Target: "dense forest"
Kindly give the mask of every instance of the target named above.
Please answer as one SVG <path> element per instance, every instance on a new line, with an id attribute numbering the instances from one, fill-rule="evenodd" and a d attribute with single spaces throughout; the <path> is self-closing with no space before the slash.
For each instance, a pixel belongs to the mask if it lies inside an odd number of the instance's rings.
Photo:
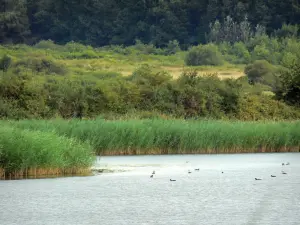
<path id="1" fill-rule="evenodd" d="M 216 40 L 215 33 L 220 24 L 224 24 L 225 28 L 237 39 L 243 39 L 252 32 L 265 32 L 269 35 L 276 34 L 283 24 L 297 24 L 300 20 L 300 4 L 298 0 L 254 0 L 250 1 L 240 0 L 108 0 L 18 0 L 0 0 L 0 43 L 24 43 L 31 44 L 43 39 L 50 39 L 58 43 L 65 43 L 73 41 L 96 46 L 100 46 L 112 44 L 117 45 L 132 45 L 138 39 L 145 43 L 151 43 L 159 47 L 165 47 L 170 40 L 178 40 L 182 47 L 203 43 L 212 40 Z M 240 34 L 236 35 L 238 29 Z"/>

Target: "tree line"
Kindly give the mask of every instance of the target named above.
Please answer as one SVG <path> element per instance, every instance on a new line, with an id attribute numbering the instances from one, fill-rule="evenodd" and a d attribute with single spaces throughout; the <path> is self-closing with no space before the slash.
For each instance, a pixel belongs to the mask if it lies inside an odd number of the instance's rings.
<path id="1" fill-rule="evenodd" d="M 251 120 L 267 120 L 300 119 L 299 102 L 299 70 L 300 66 L 296 64 L 278 78 L 278 83 L 274 87 L 275 97 L 268 96 L 261 93 L 255 93 L 255 87 L 250 87 L 246 77 L 235 80 L 231 79 L 221 80 L 215 74 L 201 76 L 194 70 L 185 70 L 179 78 L 175 80 L 166 72 L 154 72 L 149 65 L 143 65 L 134 71 L 132 75 L 127 77 L 117 74 L 113 76 L 104 74 L 98 76 L 99 82 L 86 79 L 73 79 L 66 77 L 64 79 L 58 66 L 44 59 L 31 65 L 32 69 L 45 72 L 51 69 L 56 76 L 44 75 L 45 79 L 34 74 L 26 72 L 21 62 L 15 63 L 13 68 L 4 69 L 0 76 L 0 119 L 45 118 L 61 117 L 66 119 L 74 117 L 94 118 L 103 115 L 114 115 L 118 117 L 129 115 L 142 118 L 150 118 L 154 116 L 176 118 L 205 118 Z M 246 70 L 248 77 L 253 83 L 270 85 L 269 80 L 273 80 L 272 69 L 262 61 L 248 66 Z M 8 59 L 3 58 L 3 62 L 9 65 Z"/>
<path id="2" fill-rule="evenodd" d="M 284 24 L 297 24 L 300 19 L 300 5 L 298 1 L 292 0 L 255 0 L 251 1 L 237 0 L 109 0 L 87 0 L 83 1 L 77 0 L 0 0 L 0 43 L 35 43 L 40 40 L 50 39 L 58 43 L 65 43 L 72 41 L 95 46 L 114 45 L 132 45 L 138 39 L 145 43 L 151 43 L 159 47 L 166 47 L 170 40 L 178 40 L 182 47 L 213 41 L 227 40 L 234 38 L 238 41 L 243 40 L 256 33 L 265 32 L 270 35 L 274 34 L 285 35 L 277 32 Z"/>

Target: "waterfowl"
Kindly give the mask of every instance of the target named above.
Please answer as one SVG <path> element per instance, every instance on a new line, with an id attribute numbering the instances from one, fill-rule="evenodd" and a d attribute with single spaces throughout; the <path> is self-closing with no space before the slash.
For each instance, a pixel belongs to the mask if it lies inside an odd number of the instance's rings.
<path id="1" fill-rule="evenodd" d="M 153 178 L 153 174 L 149 177 L 152 178 Z"/>
<path id="2" fill-rule="evenodd" d="M 286 172 L 282 171 L 282 174 L 288 174 Z"/>
<path id="3" fill-rule="evenodd" d="M 172 182 L 177 180 L 174 180 L 170 179 L 171 183 Z"/>
<path id="4" fill-rule="evenodd" d="M 189 171 L 187 172 L 190 174 L 193 172 Z"/>
<path id="5" fill-rule="evenodd" d="M 271 175 L 271 177 L 277 177 L 275 175 Z"/>
<path id="6" fill-rule="evenodd" d="M 287 161 L 286 165 L 290 165 L 289 161 L 288 163 Z"/>
<path id="7" fill-rule="evenodd" d="M 155 172 L 155 171 L 153 171 L 152 173 L 154 176 Z"/>
<path id="8" fill-rule="evenodd" d="M 222 170 L 222 175 L 224 173 Z"/>
<path id="9" fill-rule="evenodd" d="M 200 171 L 200 169 L 198 168 L 196 169 L 194 170 L 196 171 Z"/>
<path id="10" fill-rule="evenodd" d="M 255 180 L 261 180 L 263 179 L 255 178 Z"/>
<path id="11" fill-rule="evenodd" d="M 286 164 L 282 163 L 282 167 L 283 166 Z"/>

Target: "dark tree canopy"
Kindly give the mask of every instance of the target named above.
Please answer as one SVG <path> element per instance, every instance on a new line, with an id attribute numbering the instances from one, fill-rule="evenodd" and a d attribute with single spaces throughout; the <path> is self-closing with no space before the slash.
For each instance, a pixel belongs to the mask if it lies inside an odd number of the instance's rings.
<path id="1" fill-rule="evenodd" d="M 134 44 L 137 38 L 144 43 L 151 43 L 157 46 L 166 46 L 170 40 L 178 40 L 182 46 L 188 46 L 194 44 L 205 43 L 210 29 L 210 24 L 214 24 L 217 19 L 221 24 L 230 16 L 239 27 L 245 25 L 240 23 L 247 17 L 247 21 L 254 27 L 258 24 L 266 28 L 267 33 L 271 34 L 285 24 L 297 24 L 300 20 L 300 4 L 293 0 L 255 0 L 251 1 L 239 0 L 108 0 L 22 0 L 0 0 L 0 43 L 31 43 L 43 39 L 50 39 L 58 43 L 73 41 L 99 46 L 111 44 L 118 44 L 129 45 Z"/>

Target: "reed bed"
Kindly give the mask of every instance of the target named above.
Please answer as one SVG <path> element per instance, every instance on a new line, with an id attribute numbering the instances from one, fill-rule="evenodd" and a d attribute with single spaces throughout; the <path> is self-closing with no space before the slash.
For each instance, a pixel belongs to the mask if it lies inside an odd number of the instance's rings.
<path id="1" fill-rule="evenodd" d="M 11 122 L 12 125 L 16 127 L 49 132 L 54 131 L 63 136 L 77 139 L 83 142 L 89 142 L 97 153 L 99 155 L 129 155 L 160 154 L 194 154 L 233 153 L 268 152 L 282 152 L 299 151 L 300 141 L 300 121 L 288 122 L 244 122 L 199 120 L 195 121 L 175 120 L 119 120 L 109 121 L 101 119 L 96 120 L 86 120 L 82 121 L 74 120 L 66 121 L 62 120 L 42 121 L 25 121 Z"/>
<path id="2" fill-rule="evenodd" d="M 0 127 L 0 179 L 14 179 L 31 177 L 56 176 L 81 174 L 85 174 L 89 172 L 89 169 L 94 160 L 92 149 L 88 144 L 81 143 L 75 139 L 59 136 L 54 131 L 48 132 L 36 131 L 18 128 L 5 125 Z"/>

